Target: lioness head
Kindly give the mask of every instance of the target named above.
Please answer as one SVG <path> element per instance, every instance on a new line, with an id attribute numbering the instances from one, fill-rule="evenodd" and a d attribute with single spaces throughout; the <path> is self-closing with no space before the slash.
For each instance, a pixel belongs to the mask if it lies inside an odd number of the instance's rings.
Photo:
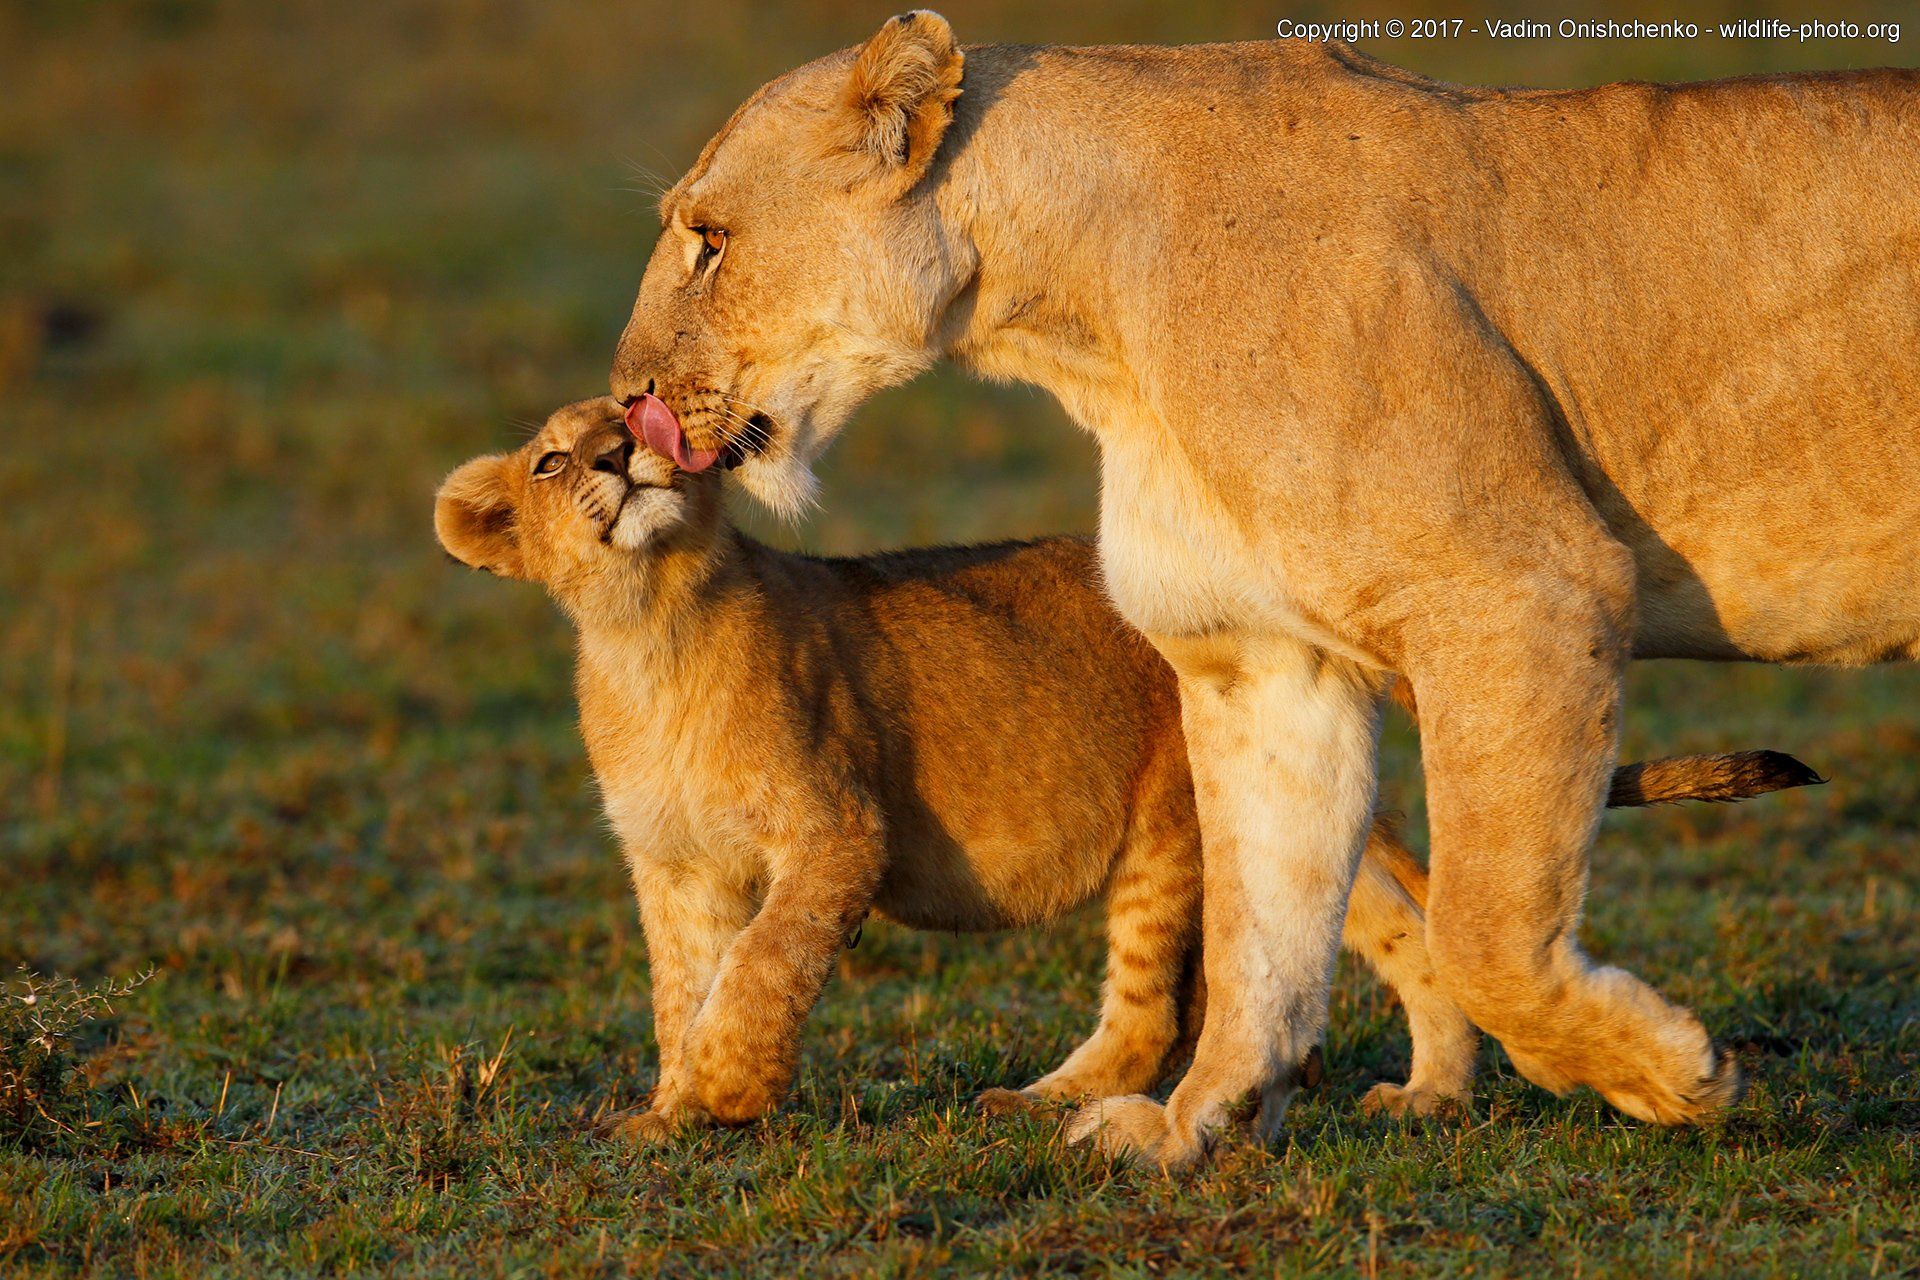
<path id="1" fill-rule="evenodd" d="M 972 249 L 946 235 L 924 178 L 933 166 L 960 90 L 964 56 L 944 18 L 924 10 L 892 19 L 863 46 L 821 59 L 765 86 L 739 109 L 661 204 L 662 228 L 617 352 L 610 385 L 648 445 L 692 469 L 736 465 L 750 492 L 777 510 L 795 513 L 813 494 L 812 462 L 856 405 L 877 389 L 912 377 L 931 362 L 942 315 L 973 273 Z"/>
<path id="2" fill-rule="evenodd" d="M 719 517 L 718 476 L 687 475 L 666 459 L 636 445 L 617 402 L 605 397 L 571 404 L 554 413 L 533 438 L 515 452 L 477 457 L 453 471 L 440 486 L 435 503 L 435 532 L 446 551 L 462 563 L 509 577 L 545 583 L 565 602 L 574 603 L 587 587 L 634 587 L 633 574 L 644 574 L 647 560 L 673 544 L 696 538 Z"/>

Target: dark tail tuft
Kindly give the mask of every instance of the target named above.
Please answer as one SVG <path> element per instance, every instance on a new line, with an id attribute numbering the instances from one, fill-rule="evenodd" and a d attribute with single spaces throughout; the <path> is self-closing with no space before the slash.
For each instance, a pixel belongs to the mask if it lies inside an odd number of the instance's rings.
<path id="1" fill-rule="evenodd" d="M 1711 755 L 1679 756 L 1621 766 L 1613 772 L 1607 807 L 1638 807 L 1686 801 L 1733 802 L 1784 789 L 1824 784 L 1827 780 L 1793 756 L 1781 752 L 1764 750 Z"/>

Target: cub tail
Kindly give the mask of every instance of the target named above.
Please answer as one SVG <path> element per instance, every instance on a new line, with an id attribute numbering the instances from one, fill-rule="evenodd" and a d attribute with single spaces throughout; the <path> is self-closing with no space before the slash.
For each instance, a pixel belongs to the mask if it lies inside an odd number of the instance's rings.
<path id="1" fill-rule="evenodd" d="M 1613 773 L 1607 803 L 1610 808 L 1640 807 L 1688 801 L 1733 802 L 1784 789 L 1823 784 L 1828 781 L 1794 756 L 1775 751 L 1763 750 L 1718 754 L 1677 756 L 1619 766 Z"/>

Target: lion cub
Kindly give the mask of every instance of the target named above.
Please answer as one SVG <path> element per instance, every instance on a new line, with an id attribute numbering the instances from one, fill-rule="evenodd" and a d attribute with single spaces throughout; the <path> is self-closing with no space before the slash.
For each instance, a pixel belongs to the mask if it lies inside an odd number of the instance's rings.
<path id="1" fill-rule="evenodd" d="M 1107 902 L 1108 970 L 1098 1028 L 1062 1064 L 1017 1095 L 1033 1101 L 1140 1093 L 1176 1064 L 1187 1000 L 1198 1007 L 1199 841 L 1173 674 L 1103 599 L 1092 545 L 1072 538 L 830 559 L 778 552 L 741 535 L 724 519 L 719 473 L 689 474 L 634 443 L 611 399 L 562 408 L 524 448 L 467 462 L 441 485 L 434 518 L 442 545 L 464 564 L 543 583 L 578 626 L 577 694 L 587 750 L 632 872 L 650 957 L 661 1071 L 648 1111 L 623 1118 L 621 1133 L 644 1140 L 691 1121 L 748 1122 L 776 1106 L 795 1071 L 801 1029 L 848 936 L 871 910 L 915 928 L 978 931 L 1042 924 L 1102 897 Z M 1436 984 L 1424 939 L 1425 873 L 1388 831 L 1376 824 L 1353 889 L 1344 938 L 1397 993 L 1408 1012 L 1414 1055 L 1408 1084 L 1376 1086 L 1370 1104 L 1419 1113 L 1468 1093 L 1478 1033 Z M 1631 801 L 1752 793 L 1794 781 L 1754 756 L 1665 763 L 1642 777 Z"/>

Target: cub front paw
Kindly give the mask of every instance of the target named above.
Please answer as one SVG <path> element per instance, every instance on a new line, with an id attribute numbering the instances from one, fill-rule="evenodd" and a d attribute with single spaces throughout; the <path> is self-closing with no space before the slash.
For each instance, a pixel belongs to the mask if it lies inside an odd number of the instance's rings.
<path id="1" fill-rule="evenodd" d="M 784 1093 L 784 1083 L 733 1076 L 708 1077 L 697 1075 L 692 1083 L 693 1098 L 699 1109 L 720 1125 L 737 1126 L 749 1124 L 770 1114 L 778 1107 Z"/>
<path id="2" fill-rule="evenodd" d="M 1067 1137 L 1072 1144 L 1090 1143 L 1103 1154 L 1136 1164 L 1157 1166 L 1167 1172 L 1183 1170 L 1198 1162 L 1206 1153 L 1207 1143 L 1202 1135 L 1182 1135 L 1169 1122 L 1166 1108 L 1144 1095 L 1098 1099 L 1082 1106 L 1068 1123 Z"/>
<path id="3" fill-rule="evenodd" d="M 784 1098 L 795 1064 L 791 1054 L 756 1046 L 742 1039 L 730 1039 L 711 1031 L 693 1051 L 691 1070 L 683 1085 L 689 1103 L 723 1126 L 747 1125 L 772 1113 Z"/>
<path id="4" fill-rule="evenodd" d="M 602 1133 L 610 1140 L 638 1147 L 652 1146 L 665 1142 L 678 1134 L 699 1126 L 703 1119 L 687 1109 L 669 1112 L 650 1109 L 636 1109 L 616 1114 L 601 1124 Z"/>

